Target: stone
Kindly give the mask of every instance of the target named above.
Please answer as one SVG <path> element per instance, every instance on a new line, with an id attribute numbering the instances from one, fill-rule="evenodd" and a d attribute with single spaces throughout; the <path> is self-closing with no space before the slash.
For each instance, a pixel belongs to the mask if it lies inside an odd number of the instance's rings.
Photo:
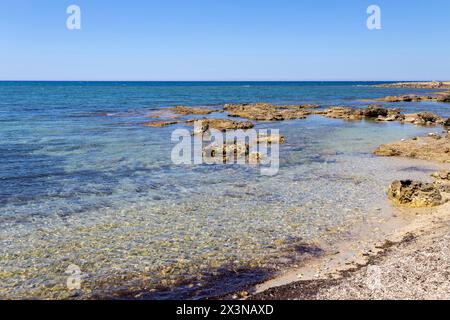
<path id="1" fill-rule="evenodd" d="M 435 184 L 439 189 L 442 192 L 446 193 L 450 193 L 450 171 L 446 170 L 441 170 L 443 171 L 436 172 L 431 175 L 435 180 Z"/>
<path id="2" fill-rule="evenodd" d="M 399 181 L 397 180 L 392 183 L 388 191 L 388 197 L 395 203 L 401 205 L 418 208 L 423 207 L 432 207 L 442 205 L 444 202 L 443 198 L 437 186 L 431 183 L 426 183 L 418 181 L 406 180 Z"/>
<path id="3" fill-rule="evenodd" d="M 374 151 L 374 154 L 381 156 L 400 156 L 424 160 L 429 160 L 439 162 L 450 163 L 450 138 L 441 136 L 437 139 L 436 136 L 425 136 L 423 137 L 417 137 L 410 139 L 390 143 L 381 145 Z"/>
<path id="4" fill-rule="evenodd" d="M 205 132 L 209 129 L 212 128 L 222 131 L 231 130 L 239 130 L 239 129 L 243 130 L 250 129 L 254 127 L 253 123 L 249 121 L 234 121 L 229 119 L 211 118 L 205 118 L 201 119 L 196 119 L 185 121 L 191 125 L 198 121 L 202 120 L 202 131 Z"/>
<path id="5" fill-rule="evenodd" d="M 450 127 L 450 118 L 448 118 L 448 119 L 444 121 L 443 125 L 447 127 Z"/>
<path id="6" fill-rule="evenodd" d="M 224 110 L 232 117 L 238 117 L 258 121 L 278 121 L 299 119 L 303 119 L 311 113 L 310 109 L 319 108 L 319 106 L 310 104 L 302 105 L 279 106 L 267 103 L 254 103 L 252 104 L 224 104 Z"/>
<path id="7" fill-rule="evenodd" d="M 152 122 L 147 122 L 143 123 L 144 126 L 153 127 L 162 127 L 179 123 L 179 121 L 150 121 Z"/>
<path id="8" fill-rule="evenodd" d="M 271 134 L 272 135 L 263 134 L 259 133 L 256 141 L 259 145 L 259 143 L 263 143 L 272 144 L 272 143 L 283 144 L 285 143 L 285 137 L 281 135 Z"/>
<path id="9" fill-rule="evenodd" d="M 181 106 L 177 106 L 173 108 L 169 108 L 168 110 L 180 115 L 206 115 L 210 114 L 216 110 L 209 109 L 204 107 L 191 107 Z"/>

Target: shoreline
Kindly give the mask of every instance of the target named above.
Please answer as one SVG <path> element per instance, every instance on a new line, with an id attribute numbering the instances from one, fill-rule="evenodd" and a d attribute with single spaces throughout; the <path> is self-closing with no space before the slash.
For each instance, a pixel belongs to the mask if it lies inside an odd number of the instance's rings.
<path id="1" fill-rule="evenodd" d="M 272 290 L 271 288 L 298 283 L 299 278 L 303 283 L 333 280 L 337 282 L 340 276 L 368 265 L 370 259 L 382 255 L 385 250 L 408 240 L 415 224 L 415 209 L 385 210 L 390 205 L 379 196 L 364 213 L 371 212 L 370 219 L 360 214 L 358 207 L 353 208 L 355 201 L 343 209 L 359 213 L 358 218 L 351 218 L 345 228 L 323 228 L 323 232 L 327 234 L 323 239 L 310 239 L 306 242 L 300 237 L 290 246 L 292 239 L 277 238 L 270 245 L 271 250 L 279 250 L 273 254 L 278 264 L 264 259 L 263 266 L 268 266 L 273 273 L 264 273 L 265 269 L 251 267 L 247 270 L 231 267 L 228 271 L 223 268 L 211 269 L 218 280 L 215 286 L 224 289 L 224 281 L 242 282 L 234 288 L 227 288 L 223 293 L 246 286 L 242 276 L 252 277 L 252 281 L 246 284 L 264 280 L 261 284 L 240 292 L 237 297 L 229 296 L 233 298 L 251 298 Z M 224 130 L 235 130 L 241 128 L 249 128 L 258 123 L 262 123 L 289 120 L 299 120 L 311 117 L 335 119 L 341 122 L 351 121 L 358 122 L 396 122 L 402 124 L 413 124 L 429 128 L 440 128 L 446 119 L 423 113 L 405 115 L 396 109 L 373 105 L 364 109 L 356 107 L 330 107 L 319 110 L 320 106 L 311 104 L 289 105 L 276 105 L 268 103 L 241 104 L 226 105 L 223 110 L 178 106 L 168 109 L 156 110 L 155 118 L 166 116 L 172 120 L 141 123 L 135 123 L 140 126 L 160 127 L 181 123 L 191 127 L 195 115 L 210 115 L 214 117 L 217 112 L 227 113 L 228 117 L 216 119 L 208 117 L 205 126 L 200 134 L 207 133 L 209 128 Z M 136 272 L 103 279 L 93 273 L 90 284 L 95 285 L 97 281 L 103 286 L 99 291 L 94 287 L 87 287 L 87 290 L 67 297 L 69 299 L 99 299 L 111 297 L 113 299 L 150 299 L 158 297 L 166 298 L 164 289 L 170 288 L 173 283 L 177 284 L 173 267 L 169 265 L 154 270 L 161 273 L 161 279 L 169 284 L 159 287 L 151 283 L 150 268 Z M 179 285 L 193 290 L 204 280 L 202 271 L 198 273 L 201 279 L 188 282 L 180 280 Z M 361 190 L 354 200 L 368 201 L 373 190 Z M 432 215 L 435 209 L 417 209 L 418 217 Z M 177 271 L 187 267 L 189 261 L 180 260 L 176 262 Z M 203 298 L 212 299 L 216 296 L 206 287 L 200 289 L 209 293 Z M 284 226 L 278 220 L 269 226 L 268 230 Z M 69 249 L 69 246 L 54 245 L 54 250 Z M 142 281 L 142 291 L 140 282 L 136 287 L 138 291 L 132 291 L 135 280 Z M 270 142 L 284 144 L 284 136 Z M 80 231 L 98 237 L 91 229 Z M 389 175 L 379 187 L 391 182 Z M 265 220 L 261 216 L 262 210 L 257 210 L 257 219 Z M 335 205 L 330 212 L 332 216 L 339 210 Z M 180 238 L 180 242 L 192 241 L 190 237 Z M 252 256 L 249 266 L 257 265 Z M 280 252 L 279 247 L 286 247 L 286 252 Z M 130 282 L 130 289 L 121 285 Z M 434 141 L 436 134 L 426 138 Z M 128 215 L 124 219 L 127 224 L 131 217 Z M 361 183 L 350 176 L 352 182 Z M 177 117 L 190 116 L 184 120 Z M 427 172 L 421 170 L 420 164 L 417 172 Z M 112 295 L 108 296 L 108 289 L 111 289 Z M 371 154 L 371 150 L 366 150 L 365 154 Z M 185 299 L 196 299 L 196 295 Z M 392 141 L 395 135 L 385 141 Z M 106 295 L 101 295 L 103 287 Z M 136 258 L 142 254 L 137 251 Z M 284 257 L 284 253 L 293 255 Z M 325 219 L 321 226 L 326 226 Z M 258 137 L 258 139 L 265 139 L 268 137 Z M 207 274 L 208 276 L 210 269 L 206 268 Z M 411 118 L 415 121 L 404 121 Z M 430 161 L 422 161 L 423 165 Z M 330 179 L 342 177 L 339 175 Z M 338 216 L 347 211 L 341 211 Z M 120 288 L 116 293 L 115 287 Z M 234 204 L 240 200 L 233 200 Z M 236 196 L 231 193 L 231 198 Z M 130 238 L 135 236 L 130 233 Z M 145 243 L 142 250 L 146 249 Z"/>
<path id="2" fill-rule="evenodd" d="M 308 300 L 325 299 L 409 299 L 414 295 L 406 292 L 402 286 L 405 281 L 405 277 L 411 277 L 412 270 L 399 270 L 395 264 L 407 261 L 410 269 L 415 270 L 421 270 L 421 279 L 412 279 L 412 285 L 419 285 L 423 279 L 436 274 L 438 270 L 429 270 L 424 275 L 419 262 L 413 259 L 418 256 L 430 254 L 429 243 L 442 242 L 442 238 L 450 236 L 450 202 L 431 212 L 423 213 L 410 225 L 398 231 L 386 239 L 384 243 L 373 244 L 375 249 L 369 254 L 364 254 L 359 260 L 355 260 L 345 268 L 322 273 L 317 277 L 305 277 L 301 280 L 293 280 L 294 273 L 304 272 L 312 267 L 306 266 L 289 272 L 285 275 L 260 284 L 256 286 L 254 292 L 248 299 L 257 300 L 304 299 Z M 446 291 L 437 295 L 429 288 L 428 292 L 417 293 L 414 297 L 419 299 L 436 298 L 448 298 L 450 292 L 446 286 Z M 374 287 L 370 268 L 378 268 L 380 285 Z M 390 287 L 401 288 L 403 292 L 389 291 L 385 290 L 385 284 Z M 445 268 L 439 276 L 447 276 Z M 444 254 L 441 252 L 434 253 L 439 256 Z M 325 261 L 315 261 L 316 265 Z M 435 287 L 435 291 L 439 291 L 439 288 Z"/>

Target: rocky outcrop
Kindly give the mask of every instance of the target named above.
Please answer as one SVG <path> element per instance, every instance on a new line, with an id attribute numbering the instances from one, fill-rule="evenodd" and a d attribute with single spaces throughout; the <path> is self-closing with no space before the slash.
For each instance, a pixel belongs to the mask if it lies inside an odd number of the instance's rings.
<path id="1" fill-rule="evenodd" d="M 444 124 L 444 120 L 440 117 L 430 112 L 420 112 L 422 113 L 409 114 L 405 114 L 403 119 L 400 121 L 407 123 L 412 123 L 416 125 L 439 125 Z"/>
<path id="2" fill-rule="evenodd" d="M 179 121 L 150 121 L 152 122 L 147 122 L 143 123 L 144 126 L 153 127 L 162 127 L 179 123 Z"/>
<path id="3" fill-rule="evenodd" d="M 206 115 L 210 114 L 216 110 L 209 109 L 204 107 L 192 107 L 180 106 L 176 106 L 176 107 L 166 109 L 176 114 L 183 115 Z"/>
<path id="4" fill-rule="evenodd" d="M 379 105 L 371 105 L 364 109 L 356 109 L 351 107 L 341 106 L 330 107 L 330 108 L 323 110 L 317 111 L 314 113 L 330 118 L 349 120 L 360 120 L 365 118 L 370 119 L 381 121 L 393 121 L 398 120 L 402 118 L 402 116 L 399 109 L 395 108 L 385 108 Z"/>
<path id="5" fill-rule="evenodd" d="M 438 206 L 444 203 L 443 198 L 439 189 L 435 184 L 430 183 L 426 183 L 418 181 L 405 180 L 399 181 L 398 180 L 393 182 L 389 188 L 388 192 L 388 196 L 395 204 L 402 205 L 412 207 L 431 207 Z"/>
<path id="6" fill-rule="evenodd" d="M 443 89 L 450 88 L 450 82 L 434 81 L 430 81 L 426 82 L 404 82 L 394 83 L 375 85 L 375 87 L 386 88 L 420 88 L 439 89 Z"/>
<path id="7" fill-rule="evenodd" d="M 441 192 L 446 193 L 450 193 L 450 171 L 446 170 L 436 172 L 431 175 L 435 180 L 435 184 L 439 189 Z"/>
<path id="8" fill-rule="evenodd" d="M 250 129 L 254 127 L 253 123 L 249 121 L 235 121 L 227 119 L 213 118 L 204 118 L 202 119 L 196 119 L 185 121 L 189 124 L 193 124 L 197 123 L 198 124 L 200 120 L 202 124 L 201 132 L 205 132 L 211 128 L 213 128 L 221 131 L 230 130 L 237 130 L 241 129 L 243 130 Z"/>
<path id="9" fill-rule="evenodd" d="M 400 156 L 414 158 L 418 159 L 435 161 L 439 162 L 450 163 L 450 138 L 447 136 L 443 136 L 436 134 L 432 134 L 425 137 L 419 137 L 407 140 L 404 140 L 381 145 L 373 152 L 379 156 Z"/>
<path id="10" fill-rule="evenodd" d="M 409 95 L 389 96 L 388 96 L 378 99 L 378 101 L 383 102 L 413 102 L 426 101 L 433 100 L 433 97 L 429 96 L 420 96 L 413 94 L 407 94 Z"/>
<path id="11" fill-rule="evenodd" d="M 438 102 L 442 102 L 449 103 L 450 101 L 450 94 L 446 92 L 446 93 L 441 94 L 436 97 L 436 101 Z"/>
<path id="12" fill-rule="evenodd" d="M 448 119 L 444 121 L 443 125 L 447 127 L 450 127 L 450 118 L 448 118 Z"/>
<path id="13" fill-rule="evenodd" d="M 377 101 L 384 102 L 389 102 L 393 103 L 398 102 L 418 102 L 425 101 L 446 102 L 450 102 L 450 94 L 447 92 L 443 93 L 439 93 L 433 96 L 421 96 L 413 94 L 404 95 L 392 96 L 388 96 L 378 99 L 377 100 Z"/>
<path id="14" fill-rule="evenodd" d="M 341 106 L 334 106 L 324 110 L 316 111 L 315 114 L 321 115 L 325 117 L 336 119 L 353 120 L 361 120 L 363 117 L 362 113 L 358 110 L 351 107 Z"/>
<path id="15" fill-rule="evenodd" d="M 252 104 L 228 104 L 224 105 L 224 110 L 232 117 L 239 117 L 257 121 L 279 121 L 286 120 L 303 119 L 312 112 L 309 109 L 319 108 L 319 106 L 309 104 L 303 105 L 281 106 L 265 103 L 256 103 Z"/>

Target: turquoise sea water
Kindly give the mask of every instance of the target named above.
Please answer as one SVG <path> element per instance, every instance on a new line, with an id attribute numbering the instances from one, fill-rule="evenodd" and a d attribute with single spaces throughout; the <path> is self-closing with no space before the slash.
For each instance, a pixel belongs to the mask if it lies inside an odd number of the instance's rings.
<path id="1" fill-rule="evenodd" d="M 256 124 L 256 128 L 277 128 L 287 141 L 280 149 L 280 172 L 274 177 L 260 176 L 258 168 L 242 166 L 175 166 L 170 160 L 172 131 L 185 125 L 156 128 L 145 127 L 141 123 L 152 120 L 152 111 L 177 105 L 202 106 L 220 106 L 225 103 L 268 102 L 279 104 L 315 103 L 325 107 L 333 105 L 368 106 L 360 99 L 377 98 L 392 94 L 430 93 L 430 90 L 376 88 L 365 82 L 124 82 L 0 82 L 0 298 L 71 297 L 74 293 L 66 288 L 67 266 L 78 265 L 83 275 L 83 286 L 77 296 L 84 297 L 134 294 L 143 298 L 202 297 L 223 293 L 218 289 L 230 288 L 269 276 L 280 266 L 293 264 L 302 253 L 295 249 L 300 244 L 311 243 L 334 230 L 342 230 L 340 238 L 353 223 L 383 215 L 386 186 L 396 178 L 426 178 L 436 166 L 418 161 L 377 158 L 371 153 L 379 144 L 439 130 L 395 123 L 382 123 L 366 121 L 348 122 L 313 116 L 303 120 Z M 449 105 L 434 103 L 399 103 L 391 106 L 401 107 L 404 112 L 432 111 L 443 116 L 450 116 Z"/>

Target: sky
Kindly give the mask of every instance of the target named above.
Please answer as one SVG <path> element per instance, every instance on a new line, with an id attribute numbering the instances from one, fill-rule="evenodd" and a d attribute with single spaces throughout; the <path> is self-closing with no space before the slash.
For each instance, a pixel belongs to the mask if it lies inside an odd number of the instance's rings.
<path id="1" fill-rule="evenodd" d="M 450 0 L 340 0 L 162 0 L 132 0 L 126 1 L 104 0 L 0 0 L 0 80 L 77 80 L 202 81 L 236 81 L 357 80 L 450 80 Z M 81 8 L 81 30 L 70 30 L 66 28 L 67 7 L 74 4 Z M 369 30 L 366 25 L 368 5 L 378 5 L 381 10 L 381 30 Z"/>

